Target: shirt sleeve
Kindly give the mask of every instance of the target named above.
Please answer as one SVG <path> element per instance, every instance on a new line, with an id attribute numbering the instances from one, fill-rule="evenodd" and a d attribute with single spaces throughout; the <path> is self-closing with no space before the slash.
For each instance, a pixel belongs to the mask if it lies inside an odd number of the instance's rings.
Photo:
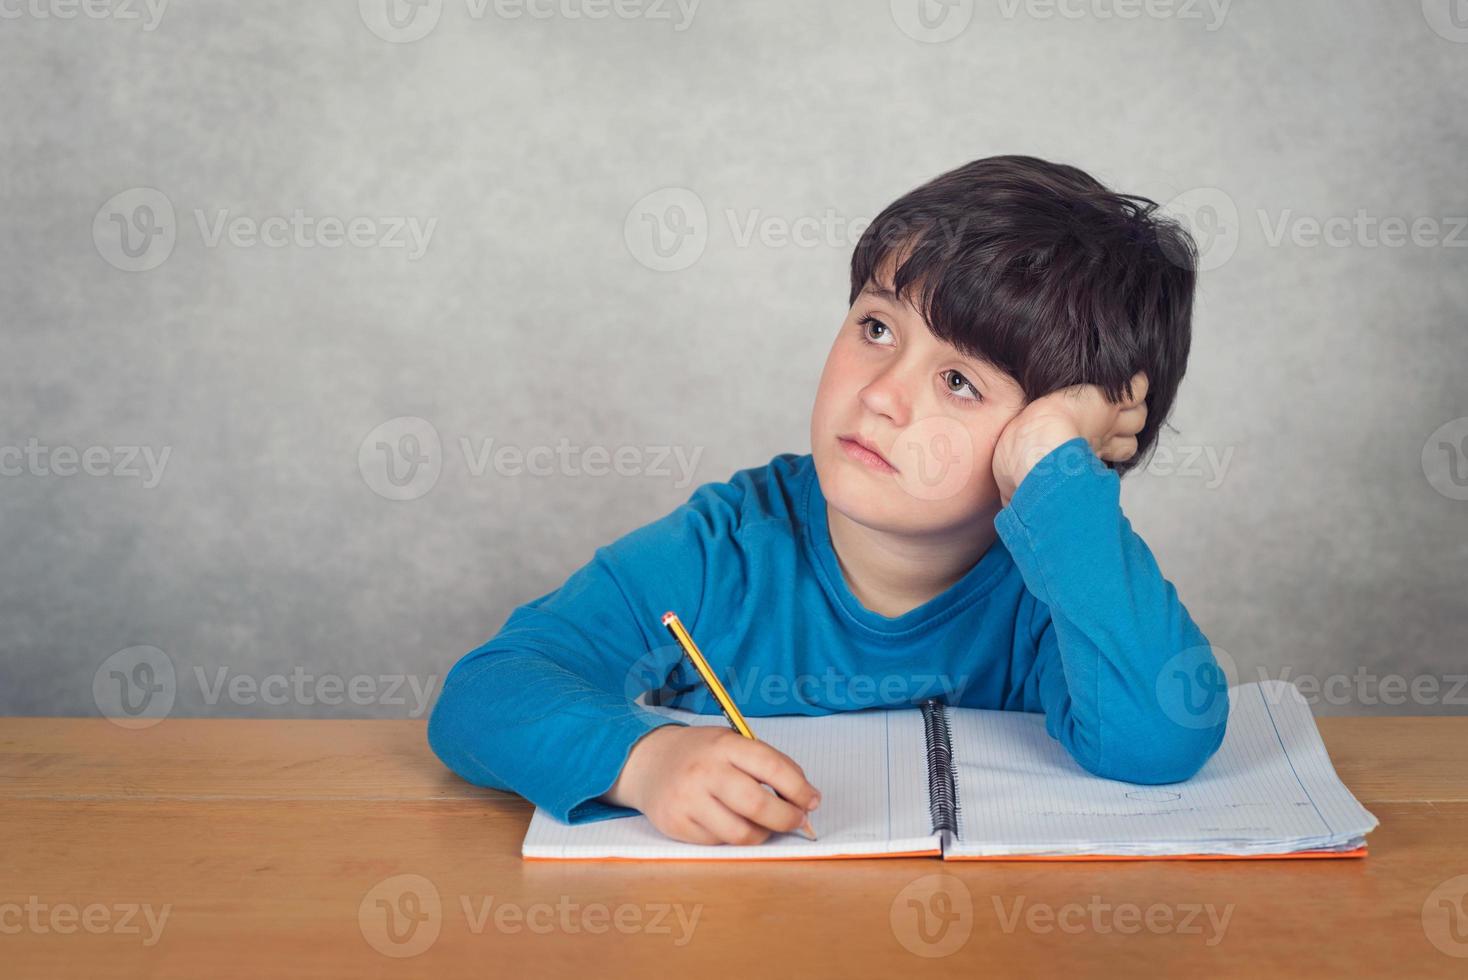
<path id="1" fill-rule="evenodd" d="M 1032 675 L 1024 682 L 1038 695 L 1048 730 L 1086 770 L 1101 776 L 1136 783 L 1168 783 L 1190 778 L 1222 742 L 1228 714 L 1228 686 L 1209 644 L 1121 510 L 1119 477 L 1096 456 L 1083 438 L 1076 438 L 1054 449 L 1033 468 L 995 519 L 995 526 L 1038 604 L 1033 627 L 1036 654 Z"/>
<path id="2" fill-rule="evenodd" d="M 732 484 L 704 484 L 678 509 L 600 549 L 558 589 L 516 608 L 495 637 L 463 657 L 449 672 L 427 728 L 430 747 L 448 767 L 471 783 L 516 792 L 562 821 L 573 824 L 635 814 L 634 810 L 595 799 L 613 786 L 636 740 L 663 724 L 680 724 L 634 703 L 639 695 L 660 685 L 677 665 L 681 651 L 661 624 L 661 614 L 672 609 L 693 629 L 707 592 L 710 559 L 737 532 L 739 491 Z"/>

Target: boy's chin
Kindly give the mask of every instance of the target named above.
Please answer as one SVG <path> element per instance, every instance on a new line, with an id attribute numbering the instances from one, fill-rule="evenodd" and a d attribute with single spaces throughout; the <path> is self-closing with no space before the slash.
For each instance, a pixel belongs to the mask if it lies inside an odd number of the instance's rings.
<path id="1" fill-rule="evenodd" d="M 920 483 L 913 487 L 899 474 L 868 474 L 834 460 L 832 464 L 818 466 L 817 473 L 823 496 L 833 508 L 852 521 L 870 529 L 898 534 L 923 535 L 954 533 L 984 521 L 992 521 L 1000 509 L 997 487 L 966 486 L 955 489 Z"/>
<path id="2" fill-rule="evenodd" d="M 942 521 L 934 523 L 926 512 L 920 515 L 906 514 L 894 516 L 888 512 L 843 508 L 833 502 L 832 506 L 853 523 L 874 532 L 910 539 L 915 542 L 920 540 L 935 541 L 949 541 L 972 526 L 961 521 Z M 971 520 L 977 515 L 968 515 Z"/>
<path id="3" fill-rule="evenodd" d="M 842 473 L 838 471 L 828 479 L 822 479 L 822 492 L 831 507 L 853 522 L 869 529 L 895 534 L 920 535 L 939 533 L 977 516 L 956 505 L 957 501 L 938 503 L 922 499 L 907 492 L 894 477 L 874 480 L 859 474 Z"/>

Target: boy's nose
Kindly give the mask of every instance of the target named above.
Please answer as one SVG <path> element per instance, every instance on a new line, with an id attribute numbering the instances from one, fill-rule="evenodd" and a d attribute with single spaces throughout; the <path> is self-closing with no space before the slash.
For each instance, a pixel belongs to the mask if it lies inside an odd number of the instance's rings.
<path id="1" fill-rule="evenodd" d="M 910 411 L 910 398 L 901 380 L 893 377 L 890 372 L 879 377 L 870 383 L 862 390 L 860 398 L 864 406 L 874 414 L 884 416 L 894 425 L 900 427 L 908 423 Z"/>

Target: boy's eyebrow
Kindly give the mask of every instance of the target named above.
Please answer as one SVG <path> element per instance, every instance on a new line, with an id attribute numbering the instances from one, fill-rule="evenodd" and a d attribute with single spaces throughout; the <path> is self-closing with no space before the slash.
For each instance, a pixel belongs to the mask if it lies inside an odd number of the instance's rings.
<path id="1" fill-rule="evenodd" d="M 881 285 L 869 283 L 863 288 L 862 292 L 896 304 L 900 302 L 899 298 L 893 290 Z"/>

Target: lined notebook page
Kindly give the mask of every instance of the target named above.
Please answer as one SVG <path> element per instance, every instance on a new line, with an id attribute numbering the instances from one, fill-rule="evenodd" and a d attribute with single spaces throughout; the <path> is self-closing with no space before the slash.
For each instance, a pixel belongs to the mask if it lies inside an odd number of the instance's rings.
<path id="1" fill-rule="evenodd" d="M 1377 822 L 1337 779 L 1307 705 L 1292 683 L 1268 681 L 1241 685 L 1230 690 L 1230 715 L 1225 742 L 1197 775 L 1181 784 L 1143 785 L 1103 779 L 1085 772 L 1046 731 L 1042 715 L 949 708 L 960 807 L 958 840 L 944 847 L 947 857 L 1028 854 L 1262 854 L 1309 850 L 1338 850 L 1354 848 Z"/>
<path id="2" fill-rule="evenodd" d="M 941 838 L 932 833 L 927 801 L 926 756 L 921 712 L 912 710 L 868 710 L 813 717 L 782 716 L 747 719 L 756 735 L 795 760 L 822 795 L 821 807 L 810 816 L 819 840 L 811 843 L 797 833 L 775 833 L 760 845 L 692 845 L 667 838 L 640 814 L 574 825 L 563 824 L 537 808 L 521 850 L 526 858 L 757 859 L 863 856 L 938 852 Z M 728 726 L 722 715 L 705 715 L 662 706 L 650 706 L 646 709 L 697 725 Z"/>

